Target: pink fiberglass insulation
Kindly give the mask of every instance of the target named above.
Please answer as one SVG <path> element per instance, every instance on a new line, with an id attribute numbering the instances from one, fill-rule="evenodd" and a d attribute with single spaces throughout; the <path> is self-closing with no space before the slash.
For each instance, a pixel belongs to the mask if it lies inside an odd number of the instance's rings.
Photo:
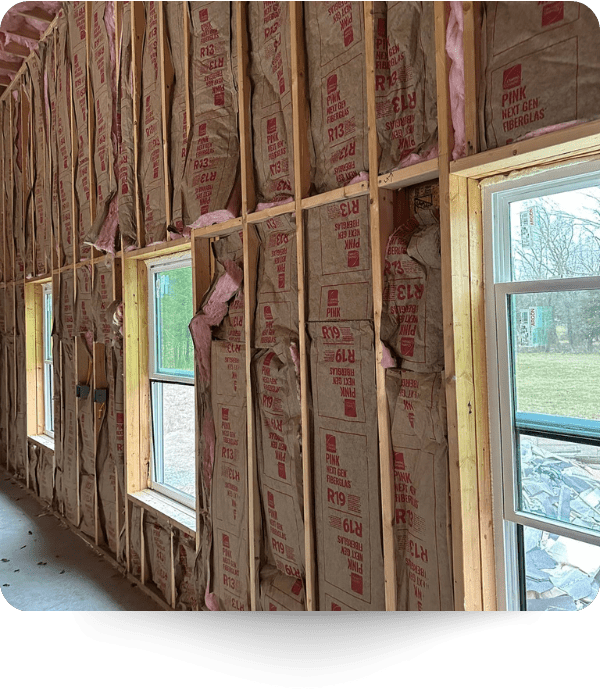
<path id="1" fill-rule="evenodd" d="M 449 84 L 451 113 L 454 132 L 454 148 L 451 157 L 456 160 L 466 155 L 465 101 L 464 59 L 463 40 L 464 16 L 461 2 L 454 1 L 449 3 L 450 7 L 446 38 L 446 52 L 451 61 L 449 76 Z"/>
<path id="2" fill-rule="evenodd" d="M 47 21 L 20 15 L 19 13 L 29 10 L 38 9 L 44 10 L 48 15 L 54 17 L 57 13 L 61 6 L 60 2 L 25 2 L 15 4 L 4 15 L 0 24 L 0 48 L 4 48 L 8 44 L 12 42 L 33 51 L 37 48 L 39 40 L 49 25 Z M 14 55 L 9 54 L 8 60 L 14 60 Z M 31 38 L 31 34 L 38 35 L 37 39 Z"/>
<path id="3" fill-rule="evenodd" d="M 381 366 L 386 369 L 392 368 L 396 368 L 397 366 L 396 360 L 392 356 L 391 352 L 385 343 L 381 342 L 382 354 Z"/>
<path id="4" fill-rule="evenodd" d="M 227 259 L 223 264 L 226 273 L 218 280 L 210 297 L 202 309 L 192 320 L 189 327 L 197 354 L 201 381 L 210 382 L 211 366 L 211 328 L 219 325 L 226 316 L 228 309 L 227 302 L 233 297 L 240 287 L 243 279 L 243 271 L 236 263 Z"/>
<path id="5" fill-rule="evenodd" d="M 235 218 L 239 215 L 241 204 L 241 180 L 239 174 L 231 193 L 227 204 L 227 208 L 223 210 L 219 210 L 201 215 L 194 223 L 184 228 L 184 235 L 189 238 L 192 229 L 203 228 L 228 221 Z"/>
<path id="6" fill-rule="evenodd" d="M 259 203 L 256 208 L 256 212 L 258 212 L 269 209 L 274 207 L 283 205 L 294 201 L 294 197 L 289 197 L 282 200 L 274 201 L 276 202 L 271 202 Z"/>
<path id="7" fill-rule="evenodd" d="M 575 120 L 559 124 L 547 126 L 528 133 L 515 140 L 515 142 L 525 141 L 526 140 L 565 129 L 585 123 L 585 120 Z"/>

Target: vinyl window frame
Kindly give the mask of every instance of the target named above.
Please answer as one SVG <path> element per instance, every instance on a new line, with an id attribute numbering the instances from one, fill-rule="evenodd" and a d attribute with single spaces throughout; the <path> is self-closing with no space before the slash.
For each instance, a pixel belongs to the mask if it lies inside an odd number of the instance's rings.
<path id="1" fill-rule="evenodd" d="M 579 189 L 600 183 L 600 163 L 593 161 L 541 172 L 516 179 L 483 186 L 484 263 L 485 267 L 485 293 L 492 483 L 496 564 L 497 603 L 500 610 L 521 610 L 523 576 L 519 526 L 527 526 L 594 545 L 600 546 L 600 533 L 574 525 L 556 521 L 543 516 L 520 512 L 517 506 L 518 484 L 518 430 L 524 430 L 559 440 L 588 441 L 600 446 L 600 432 L 594 422 L 533 414 L 518 414 L 515 410 L 515 394 L 512 370 L 510 324 L 508 306 L 510 295 L 519 294 L 600 289 L 600 271 L 598 276 L 528 281 L 511 281 L 510 203 L 541 196 Z"/>

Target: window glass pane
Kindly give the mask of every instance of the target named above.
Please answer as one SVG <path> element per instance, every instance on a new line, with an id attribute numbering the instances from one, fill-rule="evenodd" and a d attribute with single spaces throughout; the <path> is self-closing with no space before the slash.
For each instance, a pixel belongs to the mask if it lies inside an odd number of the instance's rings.
<path id="1" fill-rule="evenodd" d="M 519 475 L 520 479 L 519 498 L 519 510 L 532 515 L 541 515 L 551 519 L 600 532 L 600 447 L 568 441 L 520 434 L 518 438 L 519 442 Z"/>
<path id="2" fill-rule="evenodd" d="M 511 321 L 512 353 L 517 411 L 600 421 L 600 308 L 600 290 L 510 295 L 509 305 Z"/>
<path id="3" fill-rule="evenodd" d="M 195 418 L 194 414 L 195 398 L 195 390 L 193 385 L 162 383 L 153 383 L 153 404 L 155 473 L 154 480 L 195 498 Z"/>
<path id="4" fill-rule="evenodd" d="M 543 196 L 516 202 L 510 203 L 510 225 L 512 272 L 512 281 L 539 280 L 594 276 L 600 272 L 600 187 L 596 186 L 578 190 Z"/>
<path id="5" fill-rule="evenodd" d="M 188 327 L 193 315 L 192 269 L 191 265 L 156 273 L 154 278 L 155 286 L 156 322 L 155 330 L 156 354 L 156 373 L 193 377 L 194 365 L 192 340 Z"/>
<path id="6" fill-rule="evenodd" d="M 54 421 L 53 398 L 53 367 L 51 363 L 44 362 L 44 403 L 45 425 L 45 431 L 54 434 Z"/>
<path id="7" fill-rule="evenodd" d="M 51 338 L 52 328 L 52 293 L 44 293 L 44 336 L 43 340 L 44 348 L 44 360 L 52 360 L 52 342 Z"/>
<path id="8" fill-rule="evenodd" d="M 523 527 L 526 610 L 531 611 L 562 610 L 579 610 L 592 603 L 598 593 L 600 578 L 600 547 L 581 542 L 528 527 Z"/>

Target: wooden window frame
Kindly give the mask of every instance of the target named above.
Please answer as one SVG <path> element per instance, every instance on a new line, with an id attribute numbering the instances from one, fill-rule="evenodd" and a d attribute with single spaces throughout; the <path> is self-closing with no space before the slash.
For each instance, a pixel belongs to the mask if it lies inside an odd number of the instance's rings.
<path id="1" fill-rule="evenodd" d="M 26 344 L 27 398 L 27 437 L 42 437 L 44 444 L 54 443 L 54 435 L 49 433 L 46 429 L 45 411 L 46 407 L 44 363 L 44 303 L 45 291 L 52 282 L 51 278 L 25 283 L 25 322 Z"/>
<path id="2" fill-rule="evenodd" d="M 457 608 L 469 610 L 495 610 L 504 606 L 497 598 L 496 573 L 500 558 L 495 551 L 494 514 L 491 461 L 489 388 L 497 379 L 497 371 L 488 367 L 486 341 L 486 319 L 485 296 L 489 286 L 484 267 L 484 231 L 482 211 L 482 194 L 488 186 L 522 177 L 524 173 L 543 169 L 550 172 L 564 164 L 600 162 L 600 119 L 464 158 L 449 165 L 447 179 L 450 206 L 442 209 L 442 260 L 447 269 L 444 286 L 445 302 L 452 307 L 445 316 L 445 324 L 452 320 L 453 328 L 445 328 L 451 489 L 455 578 L 460 580 L 454 590 L 463 592 L 464 607 L 457 602 Z"/>

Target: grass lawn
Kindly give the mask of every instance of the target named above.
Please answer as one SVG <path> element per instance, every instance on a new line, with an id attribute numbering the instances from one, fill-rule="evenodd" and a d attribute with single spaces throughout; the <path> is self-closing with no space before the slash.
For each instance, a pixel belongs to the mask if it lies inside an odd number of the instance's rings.
<path id="1" fill-rule="evenodd" d="M 518 411 L 560 415 L 600 421 L 600 353 L 587 354 L 518 353 L 516 358 Z"/>

